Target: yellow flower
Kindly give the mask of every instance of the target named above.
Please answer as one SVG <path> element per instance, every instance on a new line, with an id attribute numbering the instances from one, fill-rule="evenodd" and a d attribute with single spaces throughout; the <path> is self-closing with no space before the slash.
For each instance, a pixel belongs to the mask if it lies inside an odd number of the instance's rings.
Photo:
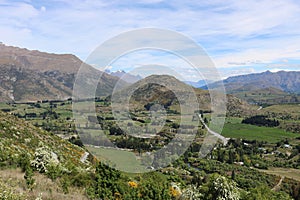
<path id="1" fill-rule="evenodd" d="M 138 186 L 138 184 L 137 183 L 133 181 L 129 181 L 128 184 L 130 187 L 137 188 Z"/>
<path id="2" fill-rule="evenodd" d="M 170 187 L 170 192 L 172 197 L 176 197 L 175 198 L 180 196 L 181 194 L 180 190 L 176 187 L 172 187 L 174 186 Z"/>

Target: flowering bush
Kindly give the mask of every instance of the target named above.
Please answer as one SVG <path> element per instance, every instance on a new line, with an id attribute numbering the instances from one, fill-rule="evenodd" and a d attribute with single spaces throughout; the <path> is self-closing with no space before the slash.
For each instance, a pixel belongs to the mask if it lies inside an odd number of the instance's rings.
<path id="1" fill-rule="evenodd" d="M 129 181 L 128 184 L 129 186 L 133 188 L 137 188 L 138 186 L 138 184 L 137 183 L 133 181 Z"/>
<path id="2" fill-rule="evenodd" d="M 181 195 L 182 193 L 180 188 L 177 184 L 173 183 L 171 183 L 170 192 L 172 197 L 176 198 L 177 200 Z"/>
<path id="3" fill-rule="evenodd" d="M 188 200 L 192 200 L 205 199 L 203 198 L 204 196 L 200 191 L 198 187 L 194 185 L 190 185 L 186 187 L 181 196 L 181 199 Z"/>
<path id="4" fill-rule="evenodd" d="M 216 196 L 216 200 L 239 200 L 240 198 L 240 193 L 235 183 L 236 182 L 231 181 L 226 178 L 222 176 L 218 176 L 212 184 L 212 189 Z"/>
<path id="5" fill-rule="evenodd" d="M 37 148 L 34 154 L 34 159 L 31 163 L 31 166 L 38 171 L 42 173 L 49 171 L 46 169 L 50 166 L 56 166 L 60 163 L 59 162 L 57 155 L 53 152 L 52 152 L 50 148 L 46 146 L 42 146 L 42 147 Z"/>

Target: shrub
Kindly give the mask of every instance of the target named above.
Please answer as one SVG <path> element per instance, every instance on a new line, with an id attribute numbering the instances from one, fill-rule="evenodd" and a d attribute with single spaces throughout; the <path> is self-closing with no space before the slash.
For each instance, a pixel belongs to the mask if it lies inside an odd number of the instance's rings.
<path id="1" fill-rule="evenodd" d="M 44 173 L 48 171 L 48 167 L 51 165 L 53 165 L 54 166 L 59 164 L 59 162 L 57 156 L 54 152 L 52 152 L 50 148 L 46 146 L 42 146 L 42 147 L 37 148 L 34 154 L 34 159 L 31 163 L 31 166 L 35 169 L 41 173 Z"/>

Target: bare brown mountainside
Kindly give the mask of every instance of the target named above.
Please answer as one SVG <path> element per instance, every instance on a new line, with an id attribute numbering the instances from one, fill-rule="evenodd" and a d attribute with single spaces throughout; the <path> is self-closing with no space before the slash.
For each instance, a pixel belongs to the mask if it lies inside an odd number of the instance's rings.
<path id="1" fill-rule="evenodd" d="M 172 76 L 166 75 L 151 75 L 127 87 L 120 91 L 116 99 L 121 98 L 126 95 L 132 93 L 130 100 L 130 109 L 145 109 L 145 106 L 150 103 L 157 103 L 169 108 L 179 110 L 179 103 L 176 97 L 175 93 L 184 96 L 189 94 L 188 90 L 192 89 L 197 98 L 200 110 L 209 111 L 211 110 L 211 99 L 209 91 L 191 87 Z M 246 115 L 254 112 L 257 108 L 231 95 L 227 95 L 227 114 L 233 116 Z M 173 90 L 167 89 L 172 88 Z"/>
<path id="2" fill-rule="evenodd" d="M 41 72 L 52 71 L 58 70 L 62 73 L 76 73 L 79 68 L 83 62 L 75 56 L 71 54 L 55 54 L 42 52 L 35 50 L 29 50 L 25 48 L 21 48 L 9 46 L 3 45 L 5 44 L 0 44 L 0 64 L 4 64 L 13 65 L 23 68 Z"/>
<path id="3" fill-rule="evenodd" d="M 73 55 L 69 54 L 52 54 L 33 50 L 33 51 L 23 48 L 13 47 L 0 44 L 0 101 L 31 101 L 51 99 L 65 99 L 72 96 L 72 92 L 73 84 L 75 80 L 77 72 L 82 64 L 87 65 L 85 72 L 87 79 L 90 77 L 101 76 L 98 85 L 97 96 L 105 96 L 110 94 L 119 78 L 100 71 L 82 62 L 80 59 Z M 123 85 L 127 85 L 125 81 L 121 81 Z"/>

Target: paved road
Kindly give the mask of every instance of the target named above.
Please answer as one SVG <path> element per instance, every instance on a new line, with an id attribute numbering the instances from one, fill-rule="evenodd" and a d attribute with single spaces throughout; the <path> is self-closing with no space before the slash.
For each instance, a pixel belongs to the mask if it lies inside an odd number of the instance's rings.
<path id="1" fill-rule="evenodd" d="M 205 127 L 209 133 L 213 135 L 222 141 L 225 146 L 227 144 L 229 139 L 226 138 L 220 134 L 211 130 L 204 122 L 204 121 L 201 116 L 201 114 L 198 114 L 198 116 L 200 120 Z"/>

